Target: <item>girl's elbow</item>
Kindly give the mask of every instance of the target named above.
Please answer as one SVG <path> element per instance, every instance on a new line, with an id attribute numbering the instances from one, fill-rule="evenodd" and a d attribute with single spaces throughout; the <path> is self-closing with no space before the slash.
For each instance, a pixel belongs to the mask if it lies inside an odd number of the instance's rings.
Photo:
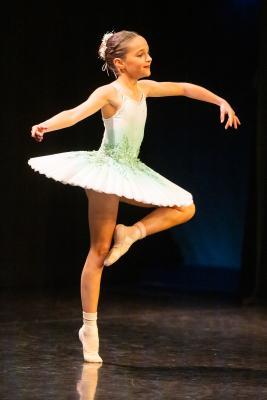
<path id="1" fill-rule="evenodd" d="M 73 110 L 68 110 L 68 114 L 67 117 L 69 125 L 70 126 L 74 125 L 82 119 L 80 115 L 76 112 Z"/>
<path id="2" fill-rule="evenodd" d="M 180 89 L 181 91 L 181 95 L 183 96 L 187 96 L 188 94 L 188 83 L 186 82 L 184 82 L 179 85 L 181 85 Z"/>

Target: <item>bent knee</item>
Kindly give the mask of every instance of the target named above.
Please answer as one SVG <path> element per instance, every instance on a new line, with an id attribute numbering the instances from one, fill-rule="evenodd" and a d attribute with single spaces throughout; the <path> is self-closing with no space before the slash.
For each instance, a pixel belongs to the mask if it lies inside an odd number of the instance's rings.
<path id="1" fill-rule="evenodd" d="M 174 208 L 178 210 L 179 211 L 183 212 L 187 215 L 188 219 L 190 219 L 194 216 L 196 212 L 196 208 L 195 203 L 193 203 L 187 206 L 175 206 Z"/>
<path id="2" fill-rule="evenodd" d="M 188 207 L 188 211 L 192 218 L 194 216 L 196 212 L 196 208 L 195 203 L 193 203 L 188 206 L 186 207 Z"/>

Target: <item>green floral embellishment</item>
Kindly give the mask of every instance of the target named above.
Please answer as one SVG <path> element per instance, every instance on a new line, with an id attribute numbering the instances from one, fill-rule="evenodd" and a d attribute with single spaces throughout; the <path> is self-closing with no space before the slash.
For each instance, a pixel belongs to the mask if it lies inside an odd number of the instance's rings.
<path id="1" fill-rule="evenodd" d="M 161 177 L 154 171 L 143 163 L 141 161 L 138 157 L 140 146 L 135 146 L 129 142 L 128 136 L 124 136 L 122 140 L 119 144 L 115 145 L 111 144 L 103 144 L 98 151 L 97 159 L 99 164 L 107 163 L 107 157 L 109 158 L 109 162 L 124 176 L 129 178 L 133 177 L 133 174 L 139 175 L 141 173 L 151 177 L 159 183 L 163 184 Z"/>
<path id="2" fill-rule="evenodd" d="M 103 148 L 105 153 L 110 156 L 114 159 L 121 162 L 132 165 L 132 163 L 136 163 L 135 162 L 138 157 L 139 151 L 139 145 L 138 147 L 133 145 L 132 143 L 131 145 L 127 136 L 123 136 L 123 138 L 120 143 L 115 145 L 113 144 L 103 144 Z"/>

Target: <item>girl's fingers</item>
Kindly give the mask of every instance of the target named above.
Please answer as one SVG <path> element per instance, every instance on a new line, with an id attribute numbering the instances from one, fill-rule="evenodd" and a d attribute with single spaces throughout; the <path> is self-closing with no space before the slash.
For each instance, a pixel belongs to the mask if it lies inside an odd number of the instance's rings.
<path id="1" fill-rule="evenodd" d="M 39 129 L 33 129 L 31 135 L 35 140 L 39 142 L 43 140 L 43 133 L 39 131 L 37 130 Z"/>
<path id="2" fill-rule="evenodd" d="M 229 116 L 227 122 L 225 129 L 227 129 L 230 125 L 232 128 L 232 120 Z"/>
<path id="3" fill-rule="evenodd" d="M 39 134 L 43 134 L 47 129 L 46 127 L 38 125 L 34 125 L 31 130 L 32 135 Z"/>
<path id="4" fill-rule="evenodd" d="M 237 129 L 237 122 L 235 117 L 234 120 L 234 128 Z"/>
<path id="5" fill-rule="evenodd" d="M 236 115 L 235 114 L 232 118 L 229 114 L 228 120 L 225 126 L 225 129 L 228 129 L 229 125 L 231 128 L 232 126 L 236 129 L 239 127 L 237 126 L 242 124 L 241 123 Z"/>
<path id="6" fill-rule="evenodd" d="M 238 124 L 239 126 L 241 124 L 237 116 L 235 114 L 234 119 L 234 126 L 236 130 L 238 128 Z"/>
<path id="7" fill-rule="evenodd" d="M 240 126 L 241 124 L 238 118 L 235 114 L 234 110 L 229 106 L 222 104 L 220 110 L 221 110 L 220 117 L 221 123 L 223 123 L 225 119 L 226 114 L 228 118 L 226 123 L 225 125 L 225 129 L 227 129 L 230 127 L 228 126 L 233 127 L 236 129 L 237 129 L 239 124 Z"/>

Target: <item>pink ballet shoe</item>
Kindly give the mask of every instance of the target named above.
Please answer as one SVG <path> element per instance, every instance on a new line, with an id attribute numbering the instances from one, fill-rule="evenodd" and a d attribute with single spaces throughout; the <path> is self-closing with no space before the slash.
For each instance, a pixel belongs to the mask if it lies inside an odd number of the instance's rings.
<path id="1" fill-rule="evenodd" d="M 138 222 L 134 225 L 138 228 L 134 237 L 127 235 L 128 227 L 122 224 L 118 224 L 115 229 L 114 236 L 114 244 L 108 255 L 104 261 L 104 266 L 109 266 L 116 262 L 120 257 L 126 253 L 134 242 L 146 236 L 144 225 L 140 222 Z"/>
<path id="2" fill-rule="evenodd" d="M 99 356 L 98 352 L 91 352 L 86 349 L 86 339 L 84 335 L 83 329 L 83 325 L 79 330 L 79 334 L 78 332 L 79 338 L 83 346 L 83 351 L 84 361 L 89 362 L 93 362 L 98 363 L 103 362 L 102 358 Z"/>

